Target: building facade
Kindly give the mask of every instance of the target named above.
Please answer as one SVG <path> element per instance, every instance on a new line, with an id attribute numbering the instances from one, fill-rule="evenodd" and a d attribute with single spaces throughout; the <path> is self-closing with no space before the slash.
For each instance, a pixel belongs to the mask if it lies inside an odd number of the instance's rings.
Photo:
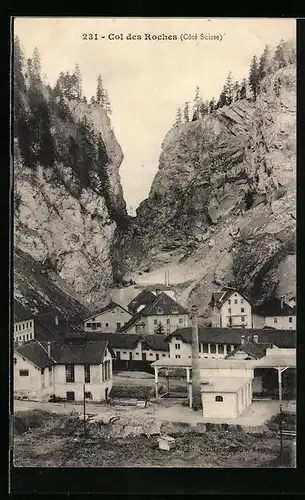
<path id="1" fill-rule="evenodd" d="M 117 332 L 132 318 L 132 314 L 128 311 L 121 305 L 114 302 L 110 302 L 107 306 L 101 309 L 94 314 L 84 320 L 84 328 L 85 332 L 91 332 L 98 331 L 108 333 L 113 333 Z"/>
<path id="2" fill-rule="evenodd" d="M 34 322 L 34 317 L 30 317 L 24 321 L 20 321 L 14 322 L 14 343 L 19 343 L 34 339 L 35 335 Z"/>
<path id="3" fill-rule="evenodd" d="M 212 327 L 233 328 L 252 328 L 252 305 L 248 299 L 236 290 L 232 288 L 224 287 L 222 291 L 213 293 L 212 298 L 209 304 L 212 310 Z"/>
<path id="4" fill-rule="evenodd" d="M 34 397 L 39 400 L 47 400 L 53 395 L 71 401 L 82 401 L 84 397 L 96 401 L 103 401 L 108 398 L 112 385 L 112 355 L 106 343 L 102 342 L 79 344 L 60 344 L 53 342 L 41 342 L 33 340 L 16 347 L 14 351 L 14 376 L 13 383 L 15 395 Z"/>

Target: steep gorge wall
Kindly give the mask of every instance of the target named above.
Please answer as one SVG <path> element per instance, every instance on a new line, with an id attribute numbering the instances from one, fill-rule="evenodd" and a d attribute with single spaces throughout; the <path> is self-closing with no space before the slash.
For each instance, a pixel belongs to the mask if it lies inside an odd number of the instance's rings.
<path id="1" fill-rule="evenodd" d="M 65 101 L 65 107 L 68 118 L 63 118 L 53 111 L 47 91 L 43 89 L 51 114 L 51 133 L 55 151 L 55 163 L 51 166 L 38 164 L 25 166 L 19 146 L 18 136 L 14 142 L 14 247 L 24 253 L 28 254 L 37 262 L 52 282 L 52 276 L 57 275 L 73 292 L 80 301 L 87 305 L 106 299 L 107 290 L 113 283 L 113 275 L 112 246 L 116 229 L 125 224 L 126 208 L 119 176 L 119 168 L 123 158 L 123 153 L 116 139 L 106 112 L 99 105 L 90 105 L 80 101 Z M 79 149 L 78 125 L 83 122 L 99 138 L 97 155 L 86 169 L 84 181 L 75 169 L 71 157 L 72 146 Z M 15 290 L 20 283 L 20 273 L 15 274 Z M 23 286 L 23 295 L 26 300 L 27 289 Z"/>
<path id="2" fill-rule="evenodd" d="M 148 268 L 147 280 L 164 279 L 164 269 L 170 269 L 172 283 L 176 284 L 182 300 L 186 303 L 195 300 L 201 305 L 201 313 L 205 311 L 212 291 L 223 284 L 235 286 L 249 295 L 255 302 L 279 294 L 295 295 L 295 237 L 296 179 L 295 175 L 296 141 L 296 69 L 293 64 L 264 79 L 260 94 L 255 102 L 245 99 L 236 102 L 196 121 L 184 124 L 170 130 L 163 142 L 158 171 L 153 182 L 148 199 L 141 203 L 124 246 L 130 248 L 127 268 L 130 273 Z M 280 92 L 274 93 L 275 81 L 279 82 Z"/>

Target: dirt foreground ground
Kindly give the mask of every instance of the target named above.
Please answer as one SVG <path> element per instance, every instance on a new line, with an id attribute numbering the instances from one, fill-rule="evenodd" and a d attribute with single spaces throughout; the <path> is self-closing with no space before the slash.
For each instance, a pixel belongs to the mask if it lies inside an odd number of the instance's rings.
<path id="1" fill-rule="evenodd" d="M 95 421 L 87 421 L 84 434 L 84 423 L 80 415 L 29 409 L 15 412 L 14 447 L 13 458 L 15 467 L 167 467 L 242 468 L 246 467 L 257 468 L 278 467 L 279 441 L 275 433 L 257 431 L 248 433 L 238 426 L 226 426 L 212 425 L 208 426 L 203 423 L 171 422 L 158 420 L 153 415 L 145 414 L 139 419 L 139 412 L 131 418 L 130 408 L 126 413 L 121 407 L 120 417 L 111 422 L 105 414 L 95 417 Z M 170 451 L 159 450 L 157 438 L 160 434 L 173 436 L 176 441 L 176 448 Z M 284 467 L 291 467 L 288 457 L 290 442 L 285 442 L 285 460 Z"/>

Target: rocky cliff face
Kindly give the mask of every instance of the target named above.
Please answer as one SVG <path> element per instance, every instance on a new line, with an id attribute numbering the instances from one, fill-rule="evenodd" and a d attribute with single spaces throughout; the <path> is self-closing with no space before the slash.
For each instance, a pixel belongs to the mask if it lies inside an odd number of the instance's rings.
<path id="1" fill-rule="evenodd" d="M 255 102 L 245 99 L 236 102 L 196 121 L 184 124 L 170 130 L 164 139 L 158 172 L 154 179 L 148 199 L 141 203 L 131 230 L 124 242 L 131 249 L 128 267 L 133 273 L 138 267 L 149 272 L 139 278 L 148 281 L 164 280 L 164 269 L 169 269 L 171 280 L 180 292 L 180 299 L 186 303 L 195 300 L 201 305 L 201 313 L 205 311 L 212 291 L 225 284 L 235 286 L 249 295 L 255 302 L 274 295 L 295 295 L 295 229 L 296 187 L 295 168 L 296 146 L 296 67 L 292 65 L 277 71 L 263 81 L 261 93 Z M 275 93 L 275 80 L 280 91 Z"/>
<path id="2" fill-rule="evenodd" d="M 43 88 L 44 97 L 50 116 L 51 127 L 50 131 L 55 154 L 55 163 L 50 166 L 37 163 L 26 166 L 20 147 L 20 138 L 15 137 L 14 174 L 14 197 L 15 201 L 14 222 L 14 246 L 24 254 L 30 255 L 40 266 L 46 277 L 52 281 L 55 275 L 62 281 L 57 286 L 68 286 L 83 304 L 89 305 L 97 301 L 104 301 L 107 289 L 113 284 L 113 263 L 111 255 L 115 231 L 126 220 L 126 209 L 119 177 L 119 168 L 123 158 L 123 154 L 112 130 L 110 121 L 104 110 L 96 105 L 89 105 L 84 102 L 67 100 L 63 103 L 65 114 L 58 112 L 56 100 L 50 98 L 47 89 Z M 93 155 L 89 148 L 92 144 L 92 133 L 96 139 L 96 144 Z M 84 162 L 81 155 L 86 153 L 91 163 Z M 24 287 L 20 293 L 26 296 L 28 290 Z M 84 172 L 80 170 L 81 161 L 85 164 Z M 82 140 L 84 148 L 80 154 L 80 144 Z M 85 131 L 80 130 L 80 125 L 86 127 Z M 23 96 L 26 109 L 27 97 Z M 35 145 L 31 144 L 31 153 Z M 21 137 L 24 142 L 24 132 Z M 85 135 L 86 130 L 90 133 Z"/>

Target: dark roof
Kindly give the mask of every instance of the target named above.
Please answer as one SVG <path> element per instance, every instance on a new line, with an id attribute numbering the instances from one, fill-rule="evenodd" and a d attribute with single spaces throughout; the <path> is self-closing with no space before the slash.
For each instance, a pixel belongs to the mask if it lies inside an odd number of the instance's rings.
<path id="1" fill-rule="evenodd" d="M 14 322 L 19 322 L 28 320 L 34 318 L 35 315 L 30 310 L 25 307 L 20 303 L 18 301 L 14 300 L 13 308 L 13 312 Z"/>
<path id="2" fill-rule="evenodd" d="M 103 313 L 111 310 L 117 307 L 119 307 L 129 314 L 131 313 L 121 305 L 113 301 L 110 301 L 107 305 L 102 308 L 96 309 L 96 310 L 92 312 L 90 316 L 86 316 L 86 318 L 84 318 L 84 321 L 86 321 L 91 318 Z"/>
<path id="3" fill-rule="evenodd" d="M 34 321 L 34 332 L 35 338 L 42 341 L 44 340 L 46 341 L 57 340 L 60 335 L 69 329 L 69 331 L 78 331 L 77 326 L 73 325 L 62 315 L 56 311 L 49 311 L 43 312 L 35 316 Z M 56 316 L 58 321 L 58 325 L 56 322 Z"/>
<path id="4" fill-rule="evenodd" d="M 254 306 L 253 310 L 256 314 L 267 317 L 274 316 L 292 316 L 296 315 L 296 308 L 291 307 L 291 306 L 284 302 L 281 305 L 281 299 L 274 298 L 269 300 L 258 306 Z"/>
<path id="5" fill-rule="evenodd" d="M 227 354 L 226 358 L 228 358 L 232 356 L 237 352 L 241 350 L 245 352 L 247 354 L 255 358 L 256 359 L 260 359 L 266 355 L 266 350 L 268 345 L 269 348 L 269 344 L 263 346 L 263 345 L 249 341 L 242 345 L 240 345 L 228 354 Z"/>
<path id="6" fill-rule="evenodd" d="M 19 346 L 15 347 L 15 351 L 22 356 L 27 359 L 40 368 L 42 368 L 53 365 L 54 363 L 48 356 L 47 351 L 40 342 L 34 340 L 26 342 Z"/>
<path id="7" fill-rule="evenodd" d="M 142 335 L 123 333 L 108 333 L 86 332 L 84 336 L 89 340 L 93 341 L 100 340 L 108 340 L 109 346 L 113 349 L 135 349 L 139 341 L 145 341 L 153 350 L 164 351 L 168 351 L 168 343 L 165 336 L 161 335 Z"/>
<path id="8" fill-rule="evenodd" d="M 158 308 L 162 309 L 162 314 L 167 316 L 172 315 L 172 308 L 175 308 L 178 312 L 174 314 L 186 314 L 189 312 L 184 307 L 179 304 L 173 299 L 163 292 L 157 295 L 153 301 L 149 303 L 146 307 L 141 310 L 126 323 L 123 326 L 120 331 L 123 332 L 127 331 L 138 322 L 139 319 L 143 317 L 156 316 Z"/>
<path id="9" fill-rule="evenodd" d="M 136 313 L 137 309 L 140 305 L 144 305 L 145 306 L 154 300 L 155 300 L 156 296 L 151 292 L 146 290 L 142 290 L 128 305 L 128 308 L 131 313 L 134 314 Z"/>
<path id="10" fill-rule="evenodd" d="M 286 348 L 294 348 L 296 345 L 296 330 L 253 329 L 231 328 L 220 328 L 198 326 L 199 338 L 200 343 L 220 343 L 236 345 L 241 345 L 241 337 L 244 336 L 246 340 L 254 339 L 254 335 L 258 335 L 258 343 L 265 343 L 274 344 L 279 347 Z M 166 337 L 169 341 L 173 337 L 179 337 L 186 343 L 192 343 L 192 330 L 190 326 L 186 328 L 178 329 L 176 330 Z"/>
<path id="11" fill-rule="evenodd" d="M 18 353 L 31 361 L 36 365 L 42 368 L 56 364 L 99 364 L 102 362 L 107 346 L 107 341 L 87 341 L 83 344 L 67 344 L 63 342 L 50 342 L 51 346 L 51 358 L 48 357 L 48 343 L 44 341 L 40 342 L 34 340 L 23 344 L 15 348 Z"/>
<path id="12" fill-rule="evenodd" d="M 226 301 L 226 300 L 230 298 L 233 293 L 238 293 L 246 300 L 251 303 L 251 301 L 242 293 L 238 290 L 234 288 L 228 287 L 223 287 L 221 291 L 215 292 L 212 295 L 211 301 L 210 301 L 209 305 L 213 307 L 215 306 L 219 309 Z"/>

